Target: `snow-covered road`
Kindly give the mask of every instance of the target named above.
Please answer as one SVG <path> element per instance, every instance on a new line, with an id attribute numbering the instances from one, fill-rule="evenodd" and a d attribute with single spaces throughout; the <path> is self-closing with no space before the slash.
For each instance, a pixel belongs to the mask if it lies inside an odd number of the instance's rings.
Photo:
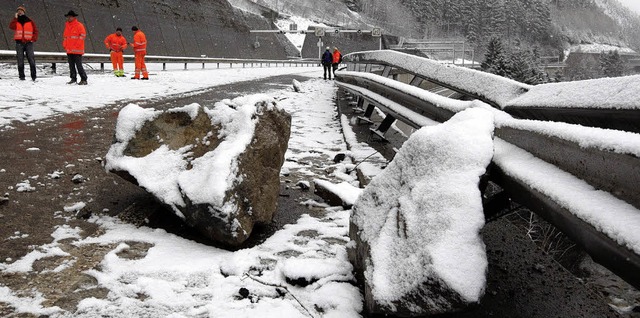
<path id="1" fill-rule="evenodd" d="M 300 202 L 314 209 L 316 217 L 302 216 L 296 224 L 288 225 L 260 245 L 235 252 L 231 252 L 197 243 L 159 229 L 133 226 L 113 217 L 97 214 L 87 220 L 102 227 L 98 235 L 85 236 L 80 227 L 70 225 L 75 211 L 82 208 L 84 201 L 64 208 L 55 206 L 39 212 L 55 215 L 65 221 L 53 230 L 51 242 L 41 246 L 32 246 L 33 251 L 18 259 L 0 259 L 0 271 L 7 276 L 43 277 L 81 271 L 78 249 L 108 247 L 99 266 L 82 272 L 96 280 L 95 284 L 108 290 L 106 298 L 90 297 L 80 300 L 75 311 L 66 310 L 51 304 L 49 295 L 29 286 L 9 287 L 0 281 L 0 303 L 6 303 L 14 312 L 57 317 L 145 316 L 190 317 L 196 316 L 225 317 L 305 317 L 322 315 L 326 317 L 359 317 L 362 306 L 361 294 L 353 283 L 352 266 L 347 260 L 345 245 L 348 241 L 349 211 L 312 201 Z M 158 72 L 147 82 L 124 80 L 104 74 L 92 74 L 86 87 L 64 85 L 66 78 L 62 76 L 43 78 L 34 83 L 15 80 L 1 80 L 0 116 L 3 129 L 12 129 L 10 120 L 24 121 L 35 125 L 37 120 L 61 114 L 114 105 L 121 105 L 122 101 L 184 94 L 194 90 L 227 83 L 264 77 L 268 75 L 295 74 L 319 78 L 321 74 L 318 69 L 292 68 L 200 70 L 182 72 Z M 292 187 L 299 182 L 310 183 L 316 178 L 353 182 L 355 178 L 345 172 L 346 164 L 332 162 L 336 153 L 348 151 L 341 130 L 341 121 L 335 106 L 336 88 L 332 82 L 310 79 L 302 83 L 303 93 L 296 93 L 290 88 L 275 87 L 268 93 L 293 116 L 293 128 L 283 172 Z M 3 232 L 2 240 L 19 240 L 29 237 L 29 233 Z M 291 280 L 303 278 L 312 283 L 306 286 L 291 285 Z M 10 170 L 11 162 L 0 162 L 0 172 Z M 19 200 L 20 192 L 11 192 L 12 199 Z M 45 259 L 48 267 L 33 266 Z M 13 90 L 21 92 L 20 96 L 6 93 Z M 32 191 L 38 192 L 40 186 L 35 184 Z M 23 171 L 28 177 L 34 173 Z"/>

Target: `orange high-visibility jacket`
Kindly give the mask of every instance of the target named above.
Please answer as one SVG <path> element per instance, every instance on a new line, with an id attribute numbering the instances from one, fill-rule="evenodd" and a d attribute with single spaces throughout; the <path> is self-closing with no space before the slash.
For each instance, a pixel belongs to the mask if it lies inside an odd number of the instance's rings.
<path id="1" fill-rule="evenodd" d="M 146 53 L 147 42 L 145 34 L 141 31 L 139 30 L 134 33 L 133 42 L 133 46 L 134 54 L 142 53 Z"/>
<path id="2" fill-rule="evenodd" d="M 333 53 L 333 59 L 332 63 L 334 64 L 338 64 L 342 62 L 341 61 L 342 56 L 340 52 L 336 48 Z"/>
<path id="3" fill-rule="evenodd" d="M 14 40 L 18 41 L 27 42 L 36 42 L 38 38 L 38 30 L 34 22 L 27 18 L 28 21 L 23 24 L 18 22 L 17 18 L 15 18 L 9 23 L 9 28 L 14 31 Z"/>
<path id="4" fill-rule="evenodd" d="M 104 41 L 106 48 L 112 50 L 116 52 L 122 52 L 127 46 L 127 41 L 125 37 L 121 35 L 116 35 L 118 34 L 114 33 L 107 36 Z"/>
<path id="5" fill-rule="evenodd" d="M 76 19 L 70 22 L 68 20 L 65 25 L 63 36 L 63 48 L 66 50 L 67 54 L 84 54 L 85 45 L 84 41 L 86 37 L 86 30 L 83 24 Z"/>

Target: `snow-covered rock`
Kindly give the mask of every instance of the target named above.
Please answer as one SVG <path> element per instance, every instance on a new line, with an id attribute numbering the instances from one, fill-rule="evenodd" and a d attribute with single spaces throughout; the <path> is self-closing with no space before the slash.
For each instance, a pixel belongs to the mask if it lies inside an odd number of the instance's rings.
<path id="1" fill-rule="evenodd" d="M 243 243 L 251 233 L 255 223 L 267 223 L 271 221 L 275 212 L 279 190 L 279 175 L 290 134 L 291 116 L 275 104 L 273 99 L 265 95 L 252 95 L 216 103 L 211 110 L 194 104 L 164 112 L 152 109 L 145 109 L 133 104 L 124 107 L 118 117 L 114 143 L 107 154 L 105 168 L 144 188 L 169 207 L 188 224 L 212 240 L 231 246 L 237 246 Z"/>
<path id="2" fill-rule="evenodd" d="M 355 243 L 350 254 L 358 279 L 364 281 L 365 307 L 370 314 L 390 314 L 407 317 L 445 313 L 458 310 L 479 301 L 485 290 L 487 263 L 484 244 L 479 233 L 485 223 L 478 180 L 492 159 L 494 122 L 492 112 L 479 108 L 471 108 L 457 114 L 443 124 L 422 128 L 411 136 L 387 168 L 368 185 L 353 206 L 350 236 Z"/>
<path id="3" fill-rule="evenodd" d="M 342 206 L 346 208 L 351 208 L 358 197 L 362 193 L 362 189 L 359 188 L 352 185 L 348 182 L 344 181 L 338 184 L 335 184 L 329 181 L 320 179 L 314 179 L 314 192 L 322 198 L 328 203 L 333 206 Z"/>

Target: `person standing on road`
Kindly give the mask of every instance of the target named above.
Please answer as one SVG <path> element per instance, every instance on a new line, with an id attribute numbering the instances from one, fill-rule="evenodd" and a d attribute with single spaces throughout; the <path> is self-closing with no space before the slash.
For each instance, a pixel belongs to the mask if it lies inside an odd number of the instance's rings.
<path id="1" fill-rule="evenodd" d="M 23 6 L 19 6 L 16 11 L 14 17 L 10 23 L 9 28 L 14 31 L 14 39 L 16 43 L 17 64 L 18 68 L 19 78 L 21 80 L 25 80 L 24 63 L 25 54 L 30 67 L 30 74 L 33 81 L 36 81 L 36 69 L 34 51 L 34 42 L 36 42 L 38 38 L 38 30 L 35 23 L 31 19 L 26 16 L 26 8 Z"/>
<path id="2" fill-rule="evenodd" d="M 66 50 L 67 54 L 71 80 L 66 84 L 75 84 L 77 81 L 77 75 L 80 75 L 81 80 L 77 85 L 87 85 L 87 76 L 82 64 L 82 59 L 84 52 L 85 45 L 84 41 L 87 35 L 85 26 L 77 20 L 77 14 L 72 10 L 65 14 L 66 20 L 63 36 L 63 48 Z"/>
<path id="3" fill-rule="evenodd" d="M 339 51 L 337 47 L 334 47 L 334 50 L 332 56 L 332 69 L 334 78 L 335 80 L 335 72 L 338 68 L 339 65 L 342 61 L 342 55 L 340 51 Z"/>
<path id="4" fill-rule="evenodd" d="M 147 42 L 145 34 L 140 30 L 139 30 L 137 26 L 133 26 L 132 30 L 134 33 L 132 46 L 134 51 L 135 61 L 135 73 L 133 79 L 149 80 L 148 73 L 144 59 L 145 59 L 146 53 Z M 142 72 L 142 78 L 139 77 Z"/>
<path id="5" fill-rule="evenodd" d="M 123 64 L 124 64 L 123 51 L 127 46 L 127 42 L 126 38 L 122 34 L 122 30 L 119 26 L 116 30 L 116 32 L 107 36 L 104 41 L 106 48 L 110 50 L 110 56 L 112 63 L 114 75 L 117 77 L 125 77 L 124 73 Z"/>
<path id="6" fill-rule="evenodd" d="M 321 61 L 322 66 L 323 64 L 324 74 L 324 80 L 328 79 L 327 78 L 327 73 L 330 81 L 332 78 L 332 73 L 331 68 L 333 60 L 333 56 L 331 52 L 330 51 L 330 47 L 326 47 L 326 49 L 322 56 Z"/>

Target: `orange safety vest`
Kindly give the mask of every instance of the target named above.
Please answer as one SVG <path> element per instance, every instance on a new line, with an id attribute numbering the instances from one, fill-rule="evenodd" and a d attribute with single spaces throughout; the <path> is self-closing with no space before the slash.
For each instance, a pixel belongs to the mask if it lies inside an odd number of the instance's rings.
<path id="1" fill-rule="evenodd" d="M 34 24 L 30 21 L 24 24 L 24 25 L 20 23 L 16 23 L 16 28 L 14 34 L 14 40 L 24 41 L 29 42 L 27 41 L 32 41 L 34 36 Z"/>
<path id="2" fill-rule="evenodd" d="M 141 31 L 139 30 L 134 33 L 133 42 L 133 47 L 134 53 L 146 53 L 147 42 L 145 34 Z"/>
<path id="3" fill-rule="evenodd" d="M 71 22 L 66 21 L 65 28 L 63 35 L 63 47 L 68 54 L 84 54 L 85 45 L 84 41 L 86 37 L 86 30 L 83 24 L 76 19 Z"/>
<path id="4" fill-rule="evenodd" d="M 337 50 L 336 49 L 333 53 L 333 59 L 332 63 L 334 64 L 338 64 L 341 63 L 341 53 Z"/>
<path id="5" fill-rule="evenodd" d="M 106 46 L 107 49 L 110 49 L 116 52 L 122 52 L 127 46 L 127 41 L 125 37 L 121 35 L 119 36 L 115 33 L 113 33 L 106 37 L 105 41 L 104 42 Z"/>

